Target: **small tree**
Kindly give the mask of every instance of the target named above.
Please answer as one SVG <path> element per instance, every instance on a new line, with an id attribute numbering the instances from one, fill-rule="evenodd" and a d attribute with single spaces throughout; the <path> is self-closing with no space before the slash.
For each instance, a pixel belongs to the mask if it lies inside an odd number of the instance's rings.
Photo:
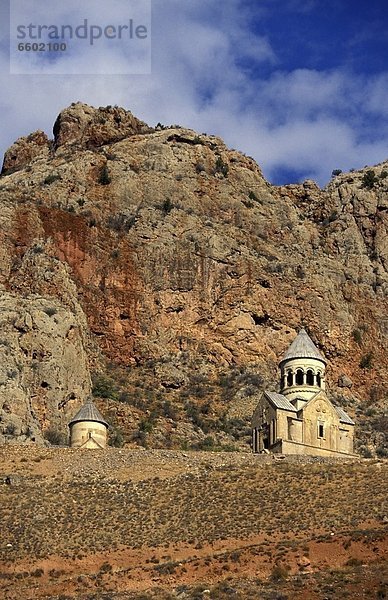
<path id="1" fill-rule="evenodd" d="M 375 174 L 375 172 L 371 169 L 364 173 L 361 186 L 362 188 L 371 189 L 373 188 L 378 179 Z"/>
<path id="2" fill-rule="evenodd" d="M 116 400 L 118 395 L 118 389 L 116 384 L 113 380 L 108 377 L 104 375 L 98 375 L 93 377 L 93 381 L 92 394 L 95 397 L 106 398 L 110 398 Z"/>

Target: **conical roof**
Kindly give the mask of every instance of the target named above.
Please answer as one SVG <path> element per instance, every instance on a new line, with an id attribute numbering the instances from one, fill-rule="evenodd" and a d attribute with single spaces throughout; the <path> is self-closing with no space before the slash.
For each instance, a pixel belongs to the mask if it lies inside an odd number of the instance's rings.
<path id="1" fill-rule="evenodd" d="M 311 358 L 319 360 L 325 364 L 327 363 L 326 359 L 324 358 L 307 333 L 303 327 L 299 332 L 297 336 L 286 351 L 282 358 L 280 362 L 281 363 L 288 360 L 296 358 Z"/>
<path id="2" fill-rule="evenodd" d="M 108 428 L 108 423 L 104 419 L 99 411 L 90 398 L 81 408 L 78 412 L 69 423 L 69 426 L 77 422 L 86 421 L 92 421 L 97 422 L 103 424 Z"/>

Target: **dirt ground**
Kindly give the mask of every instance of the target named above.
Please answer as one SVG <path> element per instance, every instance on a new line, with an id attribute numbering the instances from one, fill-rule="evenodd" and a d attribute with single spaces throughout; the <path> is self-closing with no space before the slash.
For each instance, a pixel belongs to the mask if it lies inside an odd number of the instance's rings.
<path id="1" fill-rule="evenodd" d="M 82 451 L 11 446 L 0 450 L 0 514 L 2 526 L 0 548 L 0 597 L 5 600 L 139 598 L 221 599 L 228 598 L 319 600 L 326 598 L 385 598 L 387 572 L 387 461 L 356 461 L 347 463 L 262 459 L 249 454 L 134 450 Z"/>

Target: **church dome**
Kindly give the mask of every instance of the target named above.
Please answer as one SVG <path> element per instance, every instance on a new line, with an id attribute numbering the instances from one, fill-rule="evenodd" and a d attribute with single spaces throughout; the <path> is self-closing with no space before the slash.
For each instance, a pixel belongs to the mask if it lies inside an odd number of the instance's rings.
<path id="1" fill-rule="evenodd" d="M 312 359 L 316 359 L 322 362 L 326 365 L 327 361 L 319 351 L 305 330 L 306 329 L 301 329 L 298 334 L 284 354 L 279 364 L 281 365 L 286 361 L 292 360 L 298 358 Z"/>
<path id="2" fill-rule="evenodd" d="M 99 411 L 93 402 L 89 399 L 81 408 L 78 412 L 69 423 L 69 426 L 79 422 L 95 422 L 100 423 L 108 427 L 108 423 L 104 419 Z"/>

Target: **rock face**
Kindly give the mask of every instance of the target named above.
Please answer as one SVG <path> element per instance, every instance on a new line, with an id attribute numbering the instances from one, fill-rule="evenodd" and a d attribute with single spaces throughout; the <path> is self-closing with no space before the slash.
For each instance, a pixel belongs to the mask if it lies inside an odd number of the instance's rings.
<path id="1" fill-rule="evenodd" d="M 73 104 L 68 108 L 62 111 L 55 122 L 53 130 L 55 146 L 57 147 L 69 144 L 78 144 L 87 147 L 96 147 L 107 144 L 116 142 L 132 135 L 143 133 L 147 133 L 151 131 L 147 125 L 136 118 L 130 112 L 118 107 L 108 107 L 97 110 L 87 105 L 78 102 Z"/>
<path id="2" fill-rule="evenodd" d="M 40 155 L 47 156 L 49 151 L 49 141 L 46 135 L 43 131 L 37 131 L 26 137 L 22 137 L 13 144 L 5 154 L 3 163 L 2 174 L 6 174 L 27 167 L 32 160 Z"/>
<path id="3" fill-rule="evenodd" d="M 1 338 L 0 347 L 0 443 L 15 441 L 43 443 L 42 432 L 65 432 L 67 423 L 79 401 L 90 392 L 90 378 L 88 374 L 88 360 L 83 346 L 80 326 L 73 314 L 57 300 L 37 296 L 21 297 L 3 291 L 0 298 Z"/>
<path id="4" fill-rule="evenodd" d="M 330 391 L 353 416 L 373 404 L 379 412 L 386 398 L 388 258 L 387 215 L 388 162 L 373 167 L 373 177 L 366 170 L 338 175 L 323 191 L 313 182 L 279 187 L 269 185 L 254 160 L 226 147 L 221 139 L 174 126 L 152 129 L 122 108 L 97 109 L 78 103 L 64 110 L 55 121 L 53 143 L 40 132 L 17 141 L 6 154 L 0 186 L 2 210 L 0 216 L 0 283 L 10 298 L 57 307 L 59 323 L 47 315 L 34 324 L 37 337 L 41 327 L 51 326 L 53 348 L 64 348 L 67 328 L 72 323 L 75 341 L 61 367 L 59 355 L 52 351 L 59 366 L 51 370 L 50 392 L 40 392 L 34 405 L 39 428 L 64 420 L 64 410 L 54 408 L 73 392 L 78 407 L 89 391 L 90 370 L 100 370 L 107 358 L 111 374 L 117 368 L 130 370 L 134 380 L 147 376 L 150 389 L 178 406 L 209 403 L 208 413 L 235 419 L 247 419 L 263 385 L 275 385 L 277 361 L 302 324 L 329 361 L 328 380 Z M 146 414 L 147 394 L 138 381 L 135 403 Z M 225 378 L 229 372 L 235 393 L 225 402 Z M 33 370 L 24 357 L 23 377 L 32 382 Z M 15 406 L 28 406 L 28 388 Z M 9 414 L 19 414 L 9 399 Z M 23 424 L 29 423 L 26 410 L 20 417 Z M 54 392 L 58 377 L 63 388 Z M 68 375 L 63 384 L 60 367 Z"/>

